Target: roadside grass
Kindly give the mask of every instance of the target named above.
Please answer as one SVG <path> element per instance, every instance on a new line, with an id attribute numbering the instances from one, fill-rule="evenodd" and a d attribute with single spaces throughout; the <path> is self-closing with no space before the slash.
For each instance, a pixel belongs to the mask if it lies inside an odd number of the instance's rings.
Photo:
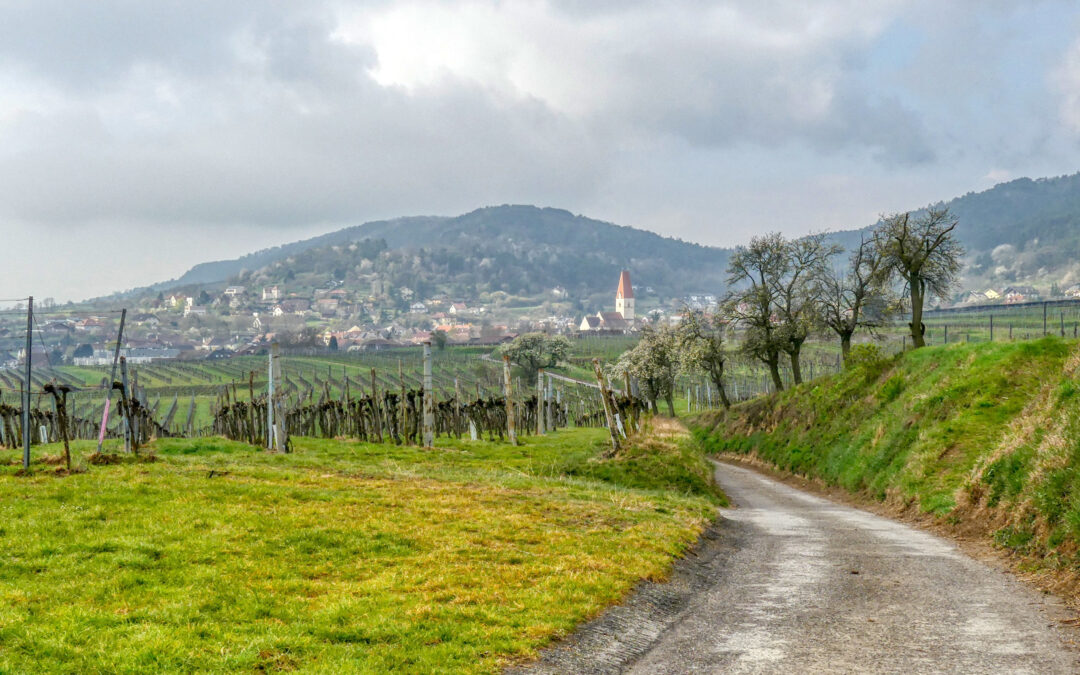
<path id="1" fill-rule="evenodd" d="M 295 453 L 280 456 L 218 438 L 157 440 L 150 449 L 154 459 L 84 466 L 94 443 L 76 443 L 74 451 L 85 471 L 61 477 L 53 465 L 37 464 L 30 476 L 16 476 L 18 452 L 0 451 L 0 539 L 5 555 L 0 571 L 0 672 L 294 671 L 305 672 L 491 672 L 534 655 L 536 650 L 623 597 L 640 579 L 663 579 L 672 561 L 696 540 L 721 498 L 699 474 L 705 460 L 687 439 L 645 439 L 670 462 L 687 464 L 662 473 L 638 446 L 612 461 L 596 459 L 606 439 L 604 430 L 576 429 L 525 440 L 523 446 L 441 439 L 436 450 L 297 438 Z M 58 454 L 54 445 L 34 453 Z"/>
<path id="2" fill-rule="evenodd" d="M 752 453 L 779 468 L 937 516 L 954 525 L 963 523 L 987 531 L 1001 546 L 1038 559 L 1043 567 L 1080 571 L 1080 389 L 1080 355 L 1076 341 L 1053 337 L 1026 342 L 963 344 L 926 348 L 852 367 L 837 375 L 818 379 L 785 392 L 692 418 L 694 435 L 711 453 Z"/>

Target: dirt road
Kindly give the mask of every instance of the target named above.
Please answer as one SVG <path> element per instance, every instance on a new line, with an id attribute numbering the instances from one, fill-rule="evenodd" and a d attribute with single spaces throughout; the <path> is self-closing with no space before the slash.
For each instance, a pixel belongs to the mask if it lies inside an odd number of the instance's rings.
<path id="1" fill-rule="evenodd" d="M 741 467 L 719 463 L 716 478 L 738 507 L 723 511 L 721 521 L 695 555 L 679 563 L 670 583 L 643 585 L 629 600 L 581 629 L 563 645 L 551 649 L 528 671 L 543 673 L 902 673 L 1080 673 L 1078 654 L 1067 643 L 1073 634 L 1058 623 L 1069 614 L 1059 604 L 1008 576 L 964 555 L 952 543 L 908 526 L 808 494 Z"/>

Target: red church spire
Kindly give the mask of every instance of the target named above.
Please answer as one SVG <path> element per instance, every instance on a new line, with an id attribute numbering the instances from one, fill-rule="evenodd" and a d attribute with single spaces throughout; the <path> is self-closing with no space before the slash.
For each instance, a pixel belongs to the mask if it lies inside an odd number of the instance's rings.
<path id="1" fill-rule="evenodd" d="M 620 276 L 616 299 L 629 299 L 634 297 L 633 291 L 628 270 L 622 270 Z"/>

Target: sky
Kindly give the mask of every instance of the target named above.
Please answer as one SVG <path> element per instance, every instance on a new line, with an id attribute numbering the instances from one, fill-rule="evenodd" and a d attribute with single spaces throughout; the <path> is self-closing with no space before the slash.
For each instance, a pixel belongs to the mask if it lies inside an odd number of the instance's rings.
<path id="1" fill-rule="evenodd" d="M 124 0 L 0 0 L 0 298 L 29 296 L 80 299 L 177 277 L 196 262 L 227 258 L 366 221 L 408 215 L 456 215 L 485 205 L 524 203 L 555 207 L 704 244 L 735 246 L 772 229 L 791 235 L 866 226 L 883 213 L 915 208 L 1015 178 L 1061 175 L 1080 171 L 1080 4 L 1073 0 L 697 0 L 426 1 Z"/>

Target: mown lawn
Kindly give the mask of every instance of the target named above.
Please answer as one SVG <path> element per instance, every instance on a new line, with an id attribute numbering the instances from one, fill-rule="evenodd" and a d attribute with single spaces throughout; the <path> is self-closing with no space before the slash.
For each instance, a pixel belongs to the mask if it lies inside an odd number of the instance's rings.
<path id="1" fill-rule="evenodd" d="M 684 438 L 650 440 L 651 449 L 638 444 L 613 461 L 596 460 L 605 440 L 604 430 L 574 430 L 526 440 L 524 446 L 442 439 L 437 450 L 299 439 L 292 455 L 273 455 L 220 439 L 157 441 L 154 461 L 89 466 L 87 472 L 58 477 L 50 465 L 37 465 L 31 476 L 17 476 L 16 452 L 0 451 L 0 622 L 0 672 L 298 671 L 303 672 L 492 672 L 521 659 L 626 594 L 642 578 L 662 578 L 673 559 L 695 540 L 720 499 L 701 470 L 705 460 Z M 91 451 L 90 445 L 76 445 L 78 456 Z"/>

